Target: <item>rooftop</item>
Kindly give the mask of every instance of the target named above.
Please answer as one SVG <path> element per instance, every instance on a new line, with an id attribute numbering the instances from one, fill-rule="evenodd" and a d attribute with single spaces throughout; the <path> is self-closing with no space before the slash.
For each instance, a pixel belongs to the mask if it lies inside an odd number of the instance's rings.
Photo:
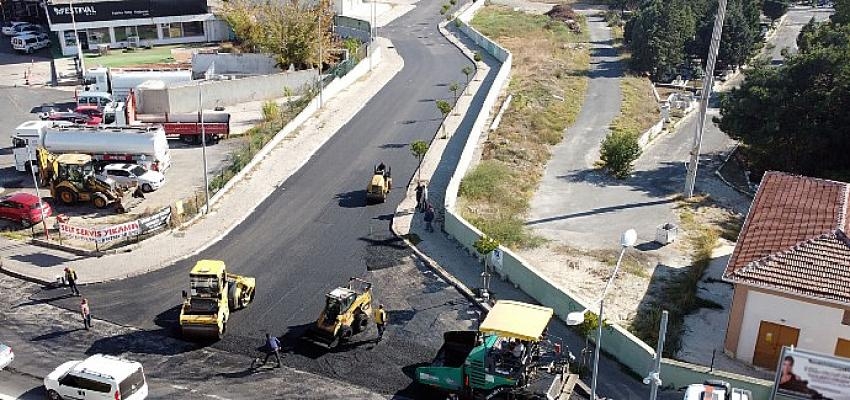
<path id="1" fill-rule="evenodd" d="M 777 172 L 768 172 L 764 176 L 723 276 L 724 280 L 832 302 L 850 303 L 850 241 L 846 235 L 847 225 L 848 190 L 850 186 L 846 183 L 793 175 Z"/>

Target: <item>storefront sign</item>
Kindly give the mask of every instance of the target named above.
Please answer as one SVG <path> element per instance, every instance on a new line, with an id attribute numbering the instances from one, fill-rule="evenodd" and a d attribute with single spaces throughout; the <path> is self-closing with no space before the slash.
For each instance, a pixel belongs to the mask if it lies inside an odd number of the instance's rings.
<path id="1" fill-rule="evenodd" d="M 208 9 L 206 0 L 125 0 L 121 1 L 83 2 L 74 2 L 72 6 L 68 4 L 50 4 L 46 5 L 49 19 L 51 24 L 57 24 L 72 23 L 72 13 L 76 22 L 91 22 L 174 16 L 207 14 Z"/>
<path id="2" fill-rule="evenodd" d="M 74 226 L 64 223 L 59 223 L 59 227 L 60 235 L 64 238 L 90 242 L 103 243 L 127 237 L 136 235 L 140 233 L 140 222 L 138 220 L 102 228 L 91 228 Z"/>
<path id="3" fill-rule="evenodd" d="M 834 400 L 850 400 L 850 359 L 821 354 L 784 347 L 778 365 L 772 399 L 777 400 L 802 400 L 807 399 Z"/>
<path id="4" fill-rule="evenodd" d="M 155 214 L 148 217 L 144 218 L 138 220 L 140 227 L 140 233 L 144 234 L 164 227 L 166 226 L 171 216 L 171 207 L 166 207 L 161 210 Z"/>

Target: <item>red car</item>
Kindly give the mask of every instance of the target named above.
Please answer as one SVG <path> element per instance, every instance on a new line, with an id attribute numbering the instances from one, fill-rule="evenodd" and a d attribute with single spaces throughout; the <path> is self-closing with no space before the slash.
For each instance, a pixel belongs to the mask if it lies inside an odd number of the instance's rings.
<path id="1" fill-rule="evenodd" d="M 25 228 L 42 221 L 42 211 L 39 207 L 39 197 L 28 193 L 19 192 L 4 196 L 0 196 L 0 218 L 9 220 L 20 223 Z M 53 210 L 47 202 L 42 201 L 44 217 L 48 217 L 52 215 Z"/>

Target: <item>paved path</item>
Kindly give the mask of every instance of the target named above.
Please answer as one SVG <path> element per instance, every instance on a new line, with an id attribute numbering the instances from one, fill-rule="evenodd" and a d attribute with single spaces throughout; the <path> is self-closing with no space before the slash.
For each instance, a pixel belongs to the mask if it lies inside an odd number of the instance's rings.
<path id="1" fill-rule="evenodd" d="M 771 64 L 781 64 L 784 58 L 782 55 L 783 49 L 787 49 L 792 53 L 796 53 L 798 49 L 796 40 L 802 28 L 813 18 L 817 21 L 826 21 L 834 11 L 832 8 L 815 8 L 807 6 L 793 6 L 790 7 L 782 24 L 778 29 L 774 37 L 770 41 L 773 45 L 772 49 L 765 49 L 769 56 Z"/>

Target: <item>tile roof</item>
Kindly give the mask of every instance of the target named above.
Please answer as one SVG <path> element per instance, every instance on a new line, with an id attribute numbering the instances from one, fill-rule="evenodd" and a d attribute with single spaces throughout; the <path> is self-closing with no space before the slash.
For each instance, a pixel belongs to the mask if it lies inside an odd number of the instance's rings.
<path id="1" fill-rule="evenodd" d="M 847 227 L 848 194 L 850 186 L 846 183 L 793 175 L 777 172 L 766 172 L 742 229 L 735 249 L 723 274 L 723 279 L 731 282 L 772 289 L 807 297 L 835 302 L 850 303 L 850 242 L 845 234 Z"/>

